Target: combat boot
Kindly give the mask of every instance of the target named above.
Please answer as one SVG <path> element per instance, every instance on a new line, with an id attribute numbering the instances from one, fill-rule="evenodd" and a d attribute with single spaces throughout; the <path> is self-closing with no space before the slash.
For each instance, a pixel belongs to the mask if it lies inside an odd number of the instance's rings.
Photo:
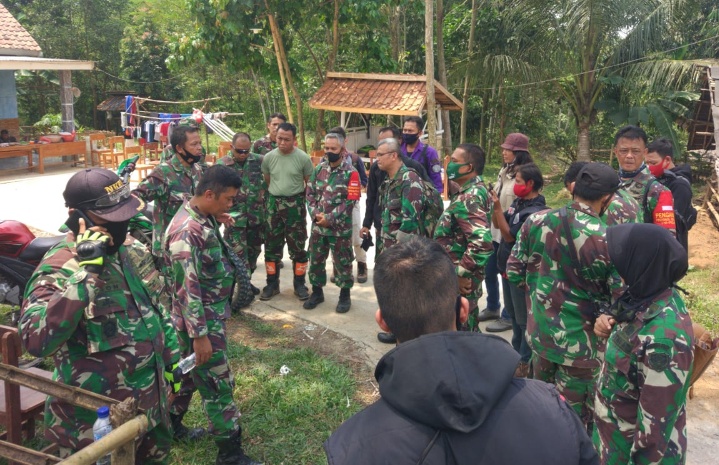
<path id="1" fill-rule="evenodd" d="M 304 301 L 303 308 L 310 310 L 314 308 L 321 303 L 324 302 L 324 298 L 323 289 L 321 286 L 316 286 L 312 285 L 312 293 L 308 300 Z"/>
<path id="2" fill-rule="evenodd" d="M 252 459 L 245 454 L 242 448 L 241 437 L 241 428 L 233 433 L 229 439 L 217 440 L 218 452 L 216 459 L 215 465 L 263 465 L 263 464 Z"/>
<path id="3" fill-rule="evenodd" d="M 204 428 L 189 428 L 182 424 L 184 413 L 177 415 L 170 413 L 171 424 L 173 431 L 173 439 L 176 441 L 183 442 L 196 441 L 207 435 L 207 430 Z"/>
<path id="4" fill-rule="evenodd" d="M 367 267 L 366 263 L 362 262 L 357 262 L 357 282 L 359 283 L 363 283 L 367 282 L 368 277 L 367 274 Z"/>
<path id="5" fill-rule="evenodd" d="M 305 281 L 305 276 L 307 268 L 307 262 L 294 262 L 294 272 L 295 274 L 293 283 L 294 287 L 294 294 L 298 296 L 299 300 L 302 301 L 309 299 L 309 293 Z"/>
<path id="6" fill-rule="evenodd" d="M 336 307 L 336 313 L 345 313 L 349 311 L 351 306 L 350 292 L 350 288 L 343 288 L 340 292 L 339 301 Z"/>
<path id="7" fill-rule="evenodd" d="M 275 295 L 279 294 L 279 270 L 276 262 L 266 262 L 267 278 L 267 285 L 263 289 L 260 296 L 260 300 L 266 301 L 271 299 Z"/>

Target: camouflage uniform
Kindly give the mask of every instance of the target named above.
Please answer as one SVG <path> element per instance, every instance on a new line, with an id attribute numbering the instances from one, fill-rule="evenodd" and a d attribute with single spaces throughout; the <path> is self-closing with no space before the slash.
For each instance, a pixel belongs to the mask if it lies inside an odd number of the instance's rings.
<path id="1" fill-rule="evenodd" d="M 180 340 L 180 348 L 185 356 L 192 352 L 192 339 L 207 336 L 212 346 L 212 355 L 208 362 L 192 370 L 192 379 L 203 400 L 203 405 L 208 416 L 211 430 L 216 439 L 228 439 L 239 427 L 239 412 L 233 400 L 233 382 L 226 355 L 225 321 L 230 315 L 230 298 L 235 275 L 235 271 L 227 255 L 228 246 L 221 237 L 218 225 L 213 217 L 205 217 L 191 207 L 188 199 L 171 221 L 165 237 L 165 247 L 172 293 L 172 321 Z M 187 411 L 193 393 L 184 385 L 172 405 L 172 414 L 181 415 Z"/>
<path id="2" fill-rule="evenodd" d="M 686 402 L 693 356 L 693 339 L 692 322 L 684 304 L 677 291 L 672 289 L 659 296 L 645 311 L 638 313 L 633 322 L 617 323 L 608 340 L 604 362 L 596 389 L 594 443 L 599 453 L 602 464 L 655 464 L 672 465 L 685 463 L 687 443 L 686 418 Z"/>
<path id="3" fill-rule="evenodd" d="M 634 198 L 624 189 L 619 189 L 613 196 L 611 201 L 608 206 L 606 211 L 602 218 L 608 226 L 626 223 L 633 223 L 642 222 L 643 215 L 640 206 Z"/>
<path id="4" fill-rule="evenodd" d="M 314 219 L 318 213 L 323 213 L 331 225 L 325 229 L 313 221 L 309 247 L 310 264 L 309 271 L 309 281 L 314 286 L 325 286 L 327 280 L 325 264 L 330 251 L 332 251 L 333 261 L 336 272 L 336 285 L 341 288 L 349 288 L 353 287 L 352 262 L 354 258 L 352 244 L 352 230 L 353 226 L 352 213 L 356 200 L 347 200 L 349 183 L 351 174 L 356 171 L 350 157 L 343 157 L 339 167 L 332 168 L 326 158 L 315 169 L 308 183 L 306 191 L 307 202 L 310 218 Z"/>
<path id="5" fill-rule="evenodd" d="M 472 292 L 465 296 L 470 302 L 470 319 L 468 323 L 471 330 L 479 330 L 477 318 L 478 314 L 477 302 L 483 293 L 481 284 L 484 277 L 484 268 L 488 260 L 494 251 L 487 217 L 490 211 L 489 195 L 481 177 L 476 176 L 461 186 L 460 191 L 453 196 L 449 205 L 440 218 L 434 233 L 434 238 L 447 252 L 457 268 L 457 276 L 472 279 Z"/>
<path id="6" fill-rule="evenodd" d="M 421 177 L 414 171 L 409 169 L 403 164 L 391 180 L 388 176 L 380 187 L 379 192 L 381 215 L 381 236 L 378 240 L 377 247 L 377 256 L 385 249 L 397 243 L 401 234 L 425 235 L 420 218 L 424 204 L 424 194 Z"/>
<path id="7" fill-rule="evenodd" d="M 626 179 L 622 178 L 622 189 L 634 199 L 639 207 L 639 212 L 637 216 L 637 222 L 654 223 L 653 218 L 645 218 L 644 204 L 644 196 L 647 185 L 651 183 L 647 197 L 647 211 L 654 212 L 657 207 L 660 195 L 663 191 L 667 191 L 671 196 L 671 191 L 655 179 L 650 173 L 648 167 L 645 166 L 635 177 Z M 676 229 L 669 229 L 675 236 L 676 234 Z M 673 210 L 670 212 L 663 212 L 673 216 Z"/>
<path id="8" fill-rule="evenodd" d="M 187 167 L 183 164 L 178 156 L 174 156 L 167 162 L 159 164 L 138 186 L 133 192 L 137 196 L 146 202 L 154 201 L 153 220 L 153 235 L 152 254 L 162 259 L 163 241 L 163 235 L 168 225 L 183 203 L 185 194 L 193 194 L 202 174 L 202 169 L 196 164 Z"/>
<path id="9" fill-rule="evenodd" d="M 229 227 L 225 226 L 224 233 L 224 238 L 238 255 L 245 258 L 252 272 L 256 269 L 257 259 L 260 254 L 264 238 L 264 231 L 266 218 L 265 205 L 265 193 L 267 188 L 261 170 L 262 156 L 251 152 L 243 164 L 235 160 L 232 155 L 228 155 L 219 160 L 217 164 L 226 165 L 236 170 L 242 179 L 242 184 L 234 200 L 229 214 L 234 220 L 234 225 Z"/>
<path id="10" fill-rule="evenodd" d="M 48 252 L 31 278 L 26 291 L 19 329 L 24 344 L 28 352 L 37 357 L 53 356 L 55 367 L 53 379 L 121 401 L 131 397 L 137 399 L 139 408 L 144 410 L 149 422 L 148 433 L 139 441 L 136 453 L 137 463 L 165 463 L 170 447 L 171 437 L 166 385 L 163 376 L 164 368 L 179 360 L 176 335 L 162 306 L 154 298 L 163 292 L 163 283 L 146 248 L 131 238 L 114 254 L 106 257 L 104 268 L 100 275 L 89 273 L 77 263 L 74 242 L 63 241 Z M 96 412 L 72 405 L 57 398 L 48 397 L 45 414 L 45 437 L 51 442 L 58 444 L 63 457 L 93 443 L 92 426 L 97 417 Z"/>
<path id="11" fill-rule="evenodd" d="M 567 205 L 567 215 L 581 268 L 581 279 L 576 274 L 570 256 L 559 210 L 536 213 L 525 221 L 507 264 L 507 275 L 510 282 L 529 292 L 527 330 L 528 342 L 532 349 L 535 378 L 556 384 L 558 389 L 585 423 L 591 422 L 595 380 L 601 363 L 598 340 L 592 329 L 600 303 L 609 303 L 612 294 L 618 298 L 622 290 L 621 278 L 611 265 L 605 237 L 606 226 L 588 206 L 578 202 Z"/>
<path id="12" fill-rule="evenodd" d="M 252 148 L 252 152 L 260 155 L 264 155 L 273 150 L 277 148 L 277 143 L 272 141 L 271 140 L 269 134 L 268 134 L 254 142 Z"/>

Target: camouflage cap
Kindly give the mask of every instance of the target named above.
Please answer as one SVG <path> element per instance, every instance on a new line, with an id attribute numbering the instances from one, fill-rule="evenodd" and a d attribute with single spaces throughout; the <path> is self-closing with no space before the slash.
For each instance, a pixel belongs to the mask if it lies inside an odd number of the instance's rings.
<path id="1" fill-rule="evenodd" d="M 81 209 L 92 213 L 104 220 L 112 222 L 120 222 L 128 220 L 144 208 L 144 202 L 130 193 L 130 185 L 123 182 L 116 174 L 109 170 L 100 168 L 93 168 L 80 171 L 70 178 L 63 194 L 67 207 Z"/>
<path id="2" fill-rule="evenodd" d="M 604 194 L 608 193 L 612 193 L 618 190 L 620 186 L 620 180 L 616 171 L 608 165 L 603 163 L 593 162 L 586 165 L 581 169 L 577 175 L 576 182 L 577 185 L 583 185 L 593 190 L 600 192 Z"/>

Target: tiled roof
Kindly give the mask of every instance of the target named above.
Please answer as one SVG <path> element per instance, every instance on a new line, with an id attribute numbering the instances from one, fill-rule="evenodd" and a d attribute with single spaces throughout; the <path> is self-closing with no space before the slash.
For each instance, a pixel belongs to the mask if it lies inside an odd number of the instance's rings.
<path id="1" fill-rule="evenodd" d="M 345 111 L 357 113 L 375 114 L 418 115 L 424 108 L 426 104 L 426 86 L 425 77 L 419 75 L 376 74 L 342 73 L 328 73 L 327 78 L 322 86 L 309 101 L 310 108 L 323 109 L 333 111 Z M 461 110 L 462 104 L 439 84 L 435 82 L 435 94 L 437 102 L 444 110 Z"/>
<path id="2" fill-rule="evenodd" d="M 0 6 L 0 55 L 32 56 L 34 57 L 41 56 L 42 52 L 40 47 L 34 39 L 14 17 L 10 13 L 1 3 Z"/>
<path id="3" fill-rule="evenodd" d="M 113 95 L 108 98 L 97 106 L 97 111 L 125 111 L 125 95 Z"/>

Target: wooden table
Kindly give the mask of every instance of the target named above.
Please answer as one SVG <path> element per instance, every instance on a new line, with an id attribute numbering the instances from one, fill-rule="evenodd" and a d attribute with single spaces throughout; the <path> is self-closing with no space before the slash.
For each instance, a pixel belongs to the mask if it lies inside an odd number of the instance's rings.
<path id="1" fill-rule="evenodd" d="M 0 147 L 0 159 L 4 158 L 23 157 L 27 156 L 28 160 L 28 169 L 32 171 L 33 165 L 33 151 L 34 145 L 13 145 L 15 146 Z"/>
<path id="2" fill-rule="evenodd" d="M 86 140 L 75 142 L 65 142 L 46 144 L 35 144 L 34 147 L 39 156 L 38 170 L 40 174 L 44 174 L 44 159 L 50 157 L 73 156 L 76 164 L 78 160 L 77 155 L 81 154 L 87 156 L 86 149 Z"/>

